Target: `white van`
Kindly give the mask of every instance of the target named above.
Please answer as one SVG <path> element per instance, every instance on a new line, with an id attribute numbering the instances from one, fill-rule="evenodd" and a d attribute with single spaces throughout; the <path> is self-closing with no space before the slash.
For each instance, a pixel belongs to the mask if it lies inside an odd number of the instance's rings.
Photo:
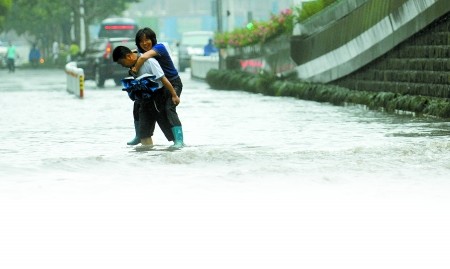
<path id="1" fill-rule="evenodd" d="M 189 32 L 184 32 L 182 35 L 181 40 L 178 47 L 178 51 L 179 71 L 182 72 L 188 67 L 190 67 L 190 60 L 192 55 L 204 55 L 204 46 L 208 44 L 208 40 L 214 37 L 214 32 L 210 31 L 191 31 Z"/>

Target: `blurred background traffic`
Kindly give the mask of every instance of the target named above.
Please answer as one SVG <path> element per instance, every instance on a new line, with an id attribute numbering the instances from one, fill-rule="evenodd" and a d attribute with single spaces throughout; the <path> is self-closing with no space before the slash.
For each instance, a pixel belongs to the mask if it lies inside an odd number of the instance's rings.
<path id="1" fill-rule="evenodd" d="M 6 65 L 5 55 L 10 41 L 16 49 L 16 59 L 15 64 L 18 68 L 31 66 L 30 52 L 34 45 L 39 51 L 39 66 L 57 66 L 62 67 L 68 62 L 85 53 L 90 47 L 99 45 L 98 38 L 124 37 L 133 38 L 136 31 L 139 27 L 151 27 L 157 34 L 158 42 L 165 42 L 171 51 L 175 61 L 181 72 L 186 68 L 186 58 L 193 54 L 202 54 L 203 50 L 199 51 L 216 33 L 225 32 L 230 32 L 237 28 L 245 27 L 252 22 L 269 20 L 273 16 L 287 9 L 300 4 L 305 1 L 297 0 L 247 0 L 243 1 L 233 0 L 198 0 L 194 1 L 174 0 L 70 0 L 62 1 L 40 0 L 33 1 L 25 0 L 0 0 L 0 65 L 3 69 Z M 200 36 L 182 37 L 187 33 L 203 31 Z M 189 44 L 183 45 L 183 39 L 189 39 L 192 44 L 188 49 Z M 178 61 L 179 54 L 184 54 L 182 60 Z"/>

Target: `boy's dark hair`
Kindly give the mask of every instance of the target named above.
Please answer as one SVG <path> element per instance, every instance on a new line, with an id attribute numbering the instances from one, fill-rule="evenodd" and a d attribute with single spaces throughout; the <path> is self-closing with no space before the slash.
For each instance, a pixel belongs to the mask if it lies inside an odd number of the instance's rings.
<path id="1" fill-rule="evenodd" d="M 117 46 L 113 51 L 112 57 L 113 55 L 113 61 L 116 62 L 121 59 L 123 59 L 125 58 L 127 54 L 132 53 L 132 52 L 128 47 L 122 46 Z"/>
<path id="2" fill-rule="evenodd" d="M 148 27 L 144 27 L 146 28 L 139 29 L 137 33 L 136 32 L 135 42 L 139 52 L 142 53 L 146 52 L 141 48 L 139 44 L 141 39 L 145 34 L 146 38 L 150 39 L 152 43 L 152 46 L 156 45 L 157 43 L 156 33 L 150 28 Z"/>

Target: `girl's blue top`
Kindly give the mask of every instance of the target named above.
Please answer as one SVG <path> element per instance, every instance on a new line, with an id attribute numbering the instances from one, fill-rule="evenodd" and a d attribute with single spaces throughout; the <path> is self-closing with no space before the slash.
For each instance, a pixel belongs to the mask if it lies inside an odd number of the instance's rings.
<path id="1" fill-rule="evenodd" d="M 174 64 L 167 49 L 162 43 L 157 43 L 157 44 L 152 47 L 152 48 L 158 55 L 154 57 L 159 63 L 167 79 L 170 81 L 174 79 L 179 77 L 179 75 L 177 69 L 176 69 Z"/>

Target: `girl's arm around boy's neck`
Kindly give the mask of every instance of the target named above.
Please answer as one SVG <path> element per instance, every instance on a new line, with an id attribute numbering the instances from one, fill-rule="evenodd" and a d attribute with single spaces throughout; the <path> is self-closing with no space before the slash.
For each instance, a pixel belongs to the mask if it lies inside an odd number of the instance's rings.
<path id="1" fill-rule="evenodd" d="M 136 63 L 132 68 L 131 70 L 135 73 L 137 73 L 144 63 L 147 60 L 158 55 L 157 52 L 151 49 L 151 50 L 148 51 L 142 54 L 141 55 L 138 59 Z"/>

